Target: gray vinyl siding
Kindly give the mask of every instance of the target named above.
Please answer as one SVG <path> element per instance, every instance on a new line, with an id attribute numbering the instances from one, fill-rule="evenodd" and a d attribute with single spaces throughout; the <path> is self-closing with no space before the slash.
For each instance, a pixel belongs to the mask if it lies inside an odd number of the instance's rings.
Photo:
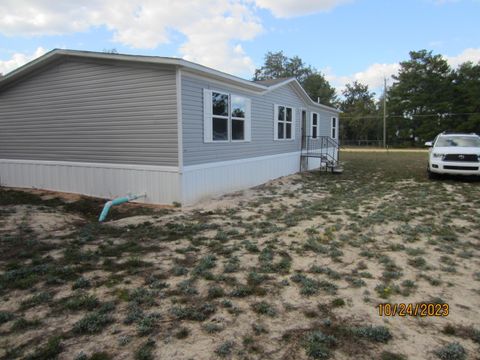
<path id="1" fill-rule="evenodd" d="M 309 106 L 308 110 L 309 110 L 307 121 L 309 127 L 308 132 L 310 136 L 311 126 L 311 118 L 310 113 L 315 112 L 319 114 L 319 127 L 318 131 L 319 136 L 331 136 L 331 131 L 332 117 L 337 118 L 337 136 L 338 138 L 339 115 L 338 113 L 332 111 L 328 111 L 323 109 L 315 108 L 313 106 Z"/>
<path id="2" fill-rule="evenodd" d="M 106 163 L 178 166 L 176 76 L 175 67 L 128 66 L 122 62 L 60 61 L 40 70 L 0 91 L 0 159 L 15 159 Z"/>
<path id="3" fill-rule="evenodd" d="M 224 161 L 271 155 L 300 151 L 301 113 L 301 107 L 306 108 L 305 104 L 290 85 L 285 86 L 261 96 L 209 82 L 205 79 L 182 74 L 181 86 L 182 98 L 183 154 L 183 161 L 185 166 L 213 162 Z M 203 143 L 203 92 L 204 88 L 241 95 L 251 99 L 251 142 Z M 294 107 L 296 112 L 295 140 L 282 140 L 274 141 L 274 104 L 284 105 Z"/>

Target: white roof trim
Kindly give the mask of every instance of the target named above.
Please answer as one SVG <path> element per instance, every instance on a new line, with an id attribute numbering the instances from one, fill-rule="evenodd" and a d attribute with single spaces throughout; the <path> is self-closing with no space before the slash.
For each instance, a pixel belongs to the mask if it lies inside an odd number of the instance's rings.
<path id="1" fill-rule="evenodd" d="M 101 59 L 123 61 L 142 63 L 170 65 L 180 67 L 184 67 L 197 74 L 239 86 L 262 94 L 267 93 L 291 83 L 298 89 L 300 94 L 309 105 L 338 113 L 340 110 L 335 108 L 320 104 L 313 101 L 295 78 L 291 78 L 277 84 L 270 86 L 263 85 L 247 80 L 198 64 L 178 58 L 148 56 L 115 54 L 85 51 L 55 49 L 42 56 L 14 70 L 3 77 L 0 81 L 0 88 L 4 85 L 10 83 L 23 75 L 31 72 L 48 62 L 63 56 L 96 59 Z"/>

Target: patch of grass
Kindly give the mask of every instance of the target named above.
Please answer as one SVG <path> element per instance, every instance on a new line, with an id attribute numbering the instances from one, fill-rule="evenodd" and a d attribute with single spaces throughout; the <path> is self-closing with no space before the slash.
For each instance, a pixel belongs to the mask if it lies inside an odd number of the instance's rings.
<path id="1" fill-rule="evenodd" d="M 354 327 L 349 329 L 349 333 L 354 337 L 366 339 L 373 342 L 377 342 L 386 343 L 393 337 L 387 327 L 381 326 L 361 326 L 359 327 Z"/>
<path id="2" fill-rule="evenodd" d="M 134 354 L 134 359 L 137 360 L 152 360 L 154 359 L 153 352 L 155 348 L 155 341 L 151 339 L 149 339 L 138 348 L 137 349 Z"/>
<path id="3" fill-rule="evenodd" d="M 69 310 L 73 311 L 86 310 L 92 310 L 98 307 L 100 304 L 99 300 L 93 295 L 87 294 L 89 293 L 78 292 L 67 298 L 61 300 L 60 302 L 62 307 Z"/>
<path id="4" fill-rule="evenodd" d="M 309 296 L 317 294 L 321 290 L 323 290 L 329 294 L 336 294 L 337 287 L 336 285 L 325 280 L 317 281 L 299 273 L 298 273 L 289 278 L 294 282 L 300 284 L 301 287 L 300 292 L 302 295 Z"/>
<path id="5" fill-rule="evenodd" d="M 57 336 L 50 338 L 44 346 L 37 349 L 31 354 L 25 357 L 26 360 L 45 360 L 56 359 L 58 355 L 62 352 L 63 348 L 61 341 L 61 337 Z"/>
<path id="6" fill-rule="evenodd" d="M 331 335 L 327 335 L 322 332 L 317 330 L 312 332 L 306 337 L 304 346 L 306 351 L 307 356 L 314 359 L 318 359 L 322 360 L 325 359 L 329 359 L 332 355 L 332 349 L 336 347 L 338 342 L 335 337 Z"/>
<path id="7" fill-rule="evenodd" d="M 49 292 L 41 291 L 43 292 L 38 293 L 27 299 L 22 301 L 20 304 L 20 309 L 23 310 L 31 308 L 39 305 L 48 303 L 53 299 L 53 295 Z"/>
<path id="8" fill-rule="evenodd" d="M 192 271 L 192 275 L 196 276 L 200 276 L 204 275 L 207 271 L 208 270 L 214 268 L 216 265 L 216 257 L 212 255 L 206 255 L 206 256 L 202 258 Z"/>
<path id="9" fill-rule="evenodd" d="M 230 296 L 237 297 L 241 297 L 239 298 L 250 296 L 254 294 L 254 288 L 250 286 L 242 285 L 238 285 L 240 286 L 237 286 L 231 291 Z"/>
<path id="10" fill-rule="evenodd" d="M 72 290 L 81 289 L 86 289 L 91 287 L 91 284 L 89 280 L 83 277 L 79 277 L 72 285 Z"/>
<path id="11" fill-rule="evenodd" d="M 457 342 L 453 342 L 448 344 L 437 350 L 433 352 L 439 359 L 446 360 L 463 360 L 467 358 L 467 353 L 463 346 Z"/>
<path id="12" fill-rule="evenodd" d="M 379 296 L 383 299 L 387 299 L 392 295 L 401 293 L 401 291 L 398 285 L 392 284 L 380 284 L 375 287 L 375 290 Z"/>
<path id="13" fill-rule="evenodd" d="M 212 304 L 208 303 L 203 304 L 194 306 L 174 307 L 171 310 L 172 315 L 179 320 L 185 320 L 200 321 L 200 322 L 204 321 L 216 311 L 216 307 Z"/>
<path id="14" fill-rule="evenodd" d="M 345 301 L 341 298 L 337 298 L 333 299 L 331 303 L 333 307 L 342 307 L 346 305 Z"/>
<path id="15" fill-rule="evenodd" d="M 260 301 L 262 302 L 253 303 L 251 307 L 252 307 L 253 311 L 259 314 L 266 315 L 271 317 L 275 317 L 277 315 L 277 311 L 274 306 L 264 301 Z"/>
<path id="16" fill-rule="evenodd" d="M 42 323 L 39 319 L 29 320 L 26 319 L 22 317 L 16 320 L 12 325 L 11 330 L 14 332 L 24 331 L 25 330 L 39 327 Z"/>
<path id="17" fill-rule="evenodd" d="M 218 346 L 215 350 L 215 354 L 216 354 L 220 357 L 224 358 L 231 355 L 233 350 L 235 346 L 235 342 L 231 341 L 225 341 L 225 342 Z"/>
<path id="18" fill-rule="evenodd" d="M 187 338 L 190 334 L 190 333 L 189 329 L 185 327 L 182 327 L 175 332 L 175 337 L 178 339 L 183 339 Z"/>
<path id="19" fill-rule="evenodd" d="M 138 322 L 137 325 L 137 332 L 139 336 L 145 336 L 150 334 L 156 329 L 158 324 L 158 320 L 160 319 L 160 315 L 156 313 L 152 313 L 142 317 Z"/>
<path id="20" fill-rule="evenodd" d="M 14 319 L 15 317 L 14 313 L 6 311 L 0 311 L 0 325 L 1 325 Z"/>
<path id="21" fill-rule="evenodd" d="M 405 355 L 391 352 L 389 351 L 383 351 L 380 355 L 380 360 L 407 360 L 407 358 Z"/>
<path id="22" fill-rule="evenodd" d="M 309 270 L 310 272 L 319 274 L 323 274 L 327 275 L 330 279 L 335 280 L 339 280 L 341 277 L 340 273 L 328 267 L 323 267 L 316 265 L 312 265 Z"/>
<path id="23" fill-rule="evenodd" d="M 223 297 L 225 294 L 225 292 L 222 287 L 214 285 L 212 286 L 210 286 L 208 290 L 208 295 L 207 295 L 209 299 L 213 299 Z"/>
<path id="24" fill-rule="evenodd" d="M 220 332 L 224 329 L 224 327 L 216 323 L 210 322 L 212 323 L 208 323 L 202 326 L 203 330 L 210 334 Z"/>
<path id="25" fill-rule="evenodd" d="M 447 324 L 442 330 L 443 333 L 449 335 L 456 336 L 465 339 L 469 339 L 478 344 L 480 344 L 480 330 L 475 328 L 472 326 L 467 326 Z"/>
<path id="26" fill-rule="evenodd" d="M 416 268 L 421 269 L 428 269 L 427 262 L 423 257 L 415 257 L 412 259 L 410 259 L 406 262 L 410 265 Z"/>
<path id="27" fill-rule="evenodd" d="M 102 330 L 113 322 L 113 318 L 109 314 L 98 311 L 88 314 L 73 325 L 73 332 L 77 334 L 93 334 L 100 333 Z"/>

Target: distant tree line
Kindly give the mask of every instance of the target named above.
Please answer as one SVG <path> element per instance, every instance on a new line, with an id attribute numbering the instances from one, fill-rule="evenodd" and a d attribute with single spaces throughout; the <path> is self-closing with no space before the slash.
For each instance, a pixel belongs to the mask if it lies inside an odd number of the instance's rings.
<path id="1" fill-rule="evenodd" d="M 465 62 L 454 69 L 450 67 L 446 59 L 427 50 L 409 52 L 410 59 L 400 63 L 400 70 L 393 78 L 394 82 L 388 89 L 386 98 L 387 110 L 387 143 L 393 145 L 417 145 L 432 139 L 441 131 L 480 132 L 480 63 Z M 365 85 L 357 81 L 346 85 L 340 97 L 321 72 L 306 64 L 297 56 L 290 58 L 280 52 L 267 52 L 264 65 L 255 71 L 254 80 L 261 80 L 291 77 L 296 77 L 314 101 L 320 100 L 322 104 L 338 107 L 342 112 L 340 126 L 340 136 L 342 140 L 381 140 L 383 136 L 383 95 L 376 99 L 375 94 Z"/>

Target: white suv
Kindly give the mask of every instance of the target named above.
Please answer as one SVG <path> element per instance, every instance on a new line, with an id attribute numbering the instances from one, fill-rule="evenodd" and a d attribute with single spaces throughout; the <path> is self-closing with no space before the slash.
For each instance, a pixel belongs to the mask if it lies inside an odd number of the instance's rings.
<path id="1" fill-rule="evenodd" d="M 439 174 L 478 175 L 480 175 L 480 136 L 473 133 L 469 134 L 451 133 L 444 132 L 438 135 L 433 142 L 426 142 L 425 145 L 430 147 L 429 154 L 429 158 L 427 170 L 430 178 L 434 178 Z"/>

